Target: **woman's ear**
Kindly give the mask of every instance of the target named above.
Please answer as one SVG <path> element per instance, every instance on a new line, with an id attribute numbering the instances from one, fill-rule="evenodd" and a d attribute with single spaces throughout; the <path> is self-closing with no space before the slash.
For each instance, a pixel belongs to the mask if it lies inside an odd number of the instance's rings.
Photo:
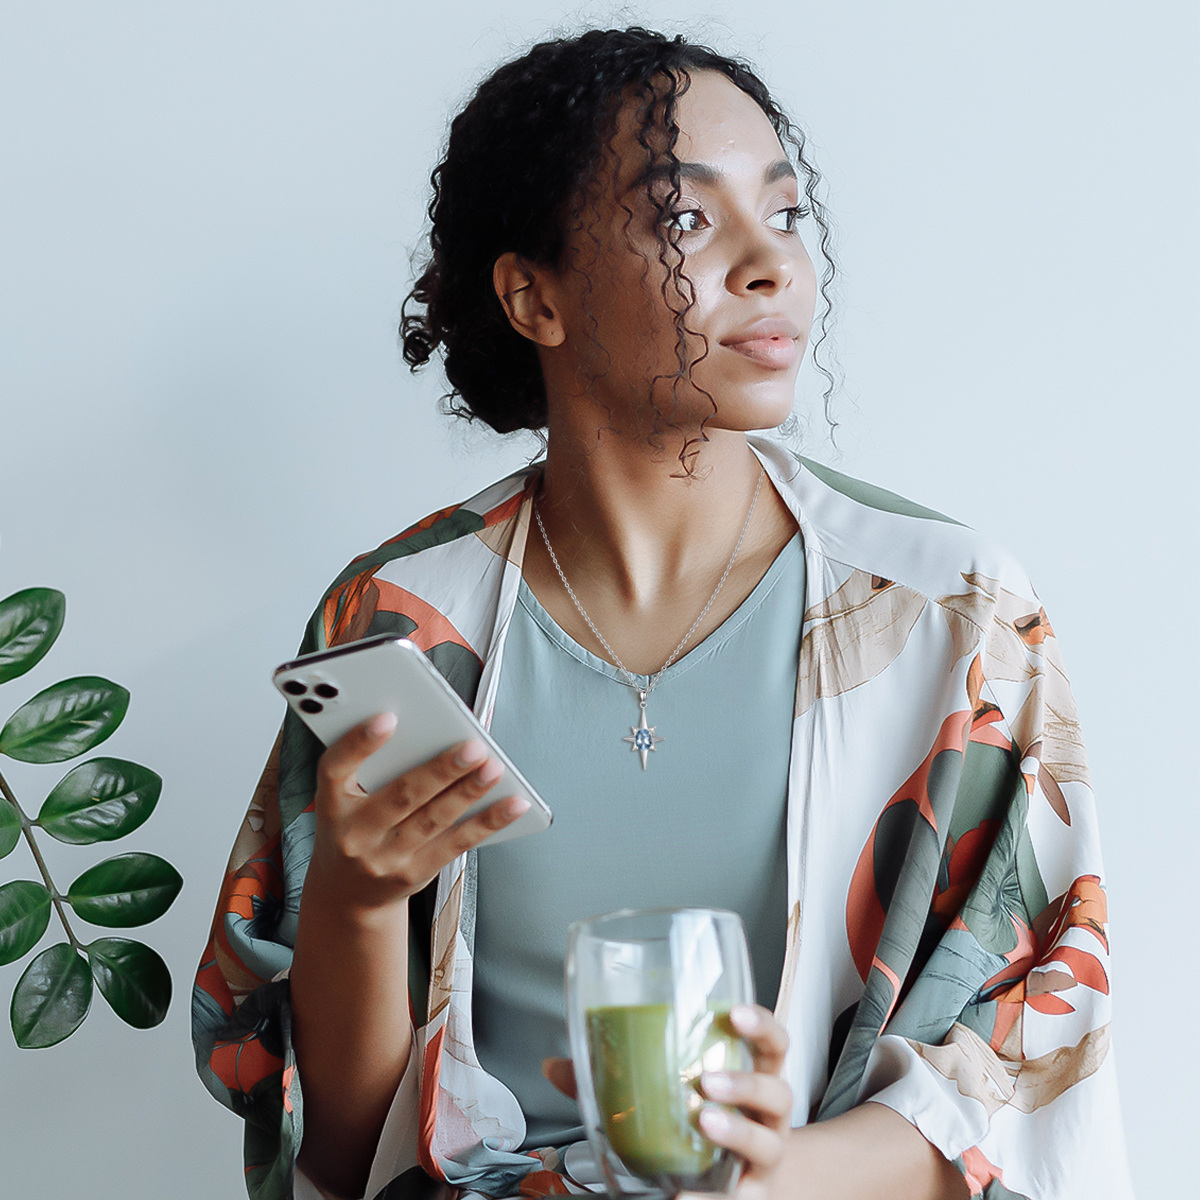
<path id="1" fill-rule="evenodd" d="M 513 252 L 506 252 L 497 259 L 493 268 L 493 286 L 511 325 L 520 334 L 540 346 L 553 347 L 561 345 L 565 339 L 565 331 L 557 309 L 552 282 L 548 272 Z"/>

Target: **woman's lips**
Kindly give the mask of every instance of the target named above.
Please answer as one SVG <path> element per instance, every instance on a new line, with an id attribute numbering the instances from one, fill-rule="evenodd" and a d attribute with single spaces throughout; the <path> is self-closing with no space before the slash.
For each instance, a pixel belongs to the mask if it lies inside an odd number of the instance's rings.
<path id="1" fill-rule="evenodd" d="M 725 347 L 763 366 L 776 370 L 788 369 L 794 362 L 797 355 L 797 343 L 795 337 L 771 336 L 723 343 Z"/>
<path id="2" fill-rule="evenodd" d="M 800 330 L 793 322 L 780 316 L 767 316 L 754 321 L 722 339 L 721 345 L 764 367 L 773 370 L 786 370 L 796 362 Z"/>

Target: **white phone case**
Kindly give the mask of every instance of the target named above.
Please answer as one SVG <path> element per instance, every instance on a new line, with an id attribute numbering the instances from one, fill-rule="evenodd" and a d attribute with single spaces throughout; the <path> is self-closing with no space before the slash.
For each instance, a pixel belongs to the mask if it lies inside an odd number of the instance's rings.
<path id="1" fill-rule="evenodd" d="M 371 792 L 465 739 L 479 738 L 506 769 L 498 782 L 458 820 L 463 821 L 502 797 L 518 794 L 531 805 L 516 821 L 490 835 L 481 846 L 545 830 L 552 823 L 551 811 L 421 650 L 405 637 L 383 634 L 300 657 L 275 669 L 274 682 L 293 710 L 325 745 L 332 744 L 356 725 L 381 712 L 394 712 L 398 723 L 390 739 L 362 763 L 357 774 L 362 787 Z"/>

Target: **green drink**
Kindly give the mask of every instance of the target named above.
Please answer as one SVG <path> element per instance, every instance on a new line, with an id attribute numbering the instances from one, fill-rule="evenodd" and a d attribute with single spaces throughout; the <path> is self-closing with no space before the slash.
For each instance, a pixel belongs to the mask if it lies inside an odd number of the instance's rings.
<path id="1" fill-rule="evenodd" d="M 704 1100 L 698 1086 L 702 1071 L 749 1068 L 748 1049 L 733 1033 L 725 1011 L 700 1010 L 681 1022 L 673 1005 L 661 1004 L 598 1006 L 587 1011 L 587 1026 L 594 1090 L 603 1128 L 613 1151 L 630 1174 L 672 1190 L 693 1186 L 722 1163 L 725 1153 L 698 1130 L 696 1119 Z"/>
<path id="2" fill-rule="evenodd" d="M 573 923 L 568 933 L 566 988 L 568 1024 L 579 1099 L 594 1166 L 611 1196 L 667 1197 L 685 1191 L 725 1196 L 735 1189 L 743 1163 L 738 1155 L 713 1143 L 699 1128 L 698 1116 L 707 1101 L 699 1086 L 704 1072 L 750 1070 L 753 1062 L 748 1045 L 732 1030 L 727 1014 L 734 1005 L 754 1003 L 752 975 L 743 926 L 737 914 L 713 909 L 623 910 Z"/>

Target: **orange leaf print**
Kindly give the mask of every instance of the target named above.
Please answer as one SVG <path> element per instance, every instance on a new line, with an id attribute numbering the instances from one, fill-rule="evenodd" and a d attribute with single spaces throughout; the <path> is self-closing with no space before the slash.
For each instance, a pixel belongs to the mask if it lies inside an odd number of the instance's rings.
<path id="1" fill-rule="evenodd" d="M 519 1190 L 520 1195 L 538 1200 L 542 1197 L 573 1194 L 560 1174 L 548 1170 L 530 1172 L 522 1179 Z"/>
<path id="2" fill-rule="evenodd" d="M 421 649 L 426 652 L 441 644 L 451 643 L 476 653 L 462 635 L 444 615 L 427 602 L 411 592 L 385 580 L 381 580 L 377 583 L 379 594 L 379 606 L 385 611 L 403 614 L 415 622 L 416 628 L 407 636 Z"/>
<path id="3" fill-rule="evenodd" d="M 516 493 L 507 500 L 500 503 L 482 515 L 485 526 L 494 526 L 511 520 L 517 516 L 529 490 L 528 485 L 526 488 Z"/>
<path id="4" fill-rule="evenodd" d="M 1037 781 L 1041 788 L 1043 794 L 1053 810 L 1068 827 L 1071 823 L 1070 812 L 1064 795 L 1058 783 L 1045 766 L 1040 765 L 1037 775 Z"/>
<path id="5" fill-rule="evenodd" d="M 1025 982 L 1023 978 L 1008 992 L 996 996 L 997 1008 L 995 1024 L 988 1044 L 999 1055 L 1011 1061 L 1020 1059 L 1025 995 Z"/>
<path id="6" fill-rule="evenodd" d="M 1057 961 L 1068 967 L 1077 982 L 1104 994 L 1109 993 L 1109 983 L 1107 975 L 1101 963 L 1093 954 L 1072 946 L 1059 946 L 1047 957 L 1046 962 Z"/>
<path id="7" fill-rule="evenodd" d="M 326 646 L 333 646 L 357 640 L 364 636 L 374 614 L 378 601 L 378 593 L 372 579 L 379 568 L 375 566 L 357 575 L 331 591 L 326 599 L 322 613 Z"/>
<path id="8" fill-rule="evenodd" d="M 980 699 L 985 681 L 980 655 L 976 653 L 968 670 L 967 687 L 968 696 L 972 713 L 979 708 Z"/>
<path id="9" fill-rule="evenodd" d="M 968 713 L 958 712 L 946 717 L 933 746 L 922 763 L 887 802 L 862 851 L 852 876 L 846 907 L 846 929 L 853 959 L 864 983 L 873 963 L 886 918 L 886 910 L 876 888 L 875 856 L 881 825 L 896 805 L 915 805 L 917 818 L 923 820 L 936 831 L 937 825 L 928 791 L 929 779 L 934 760 L 944 751 L 962 751 Z"/>
<path id="10" fill-rule="evenodd" d="M 1046 993 L 1030 996 L 1027 991 L 1026 1004 L 1035 1010 L 1047 1015 L 1064 1015 L 1075 1012 L 1074 1007 L 1053 993 Z"/>
<path id="11" fill-rule="evenodd" d="M 977 882 L 991 850 L 1001 823 L 997 820 L 985 820 L 948 845 L 949 860 L 947 869 L 948 885 L 944 890 L 935 891 L 931 909 L 948 923 L 959 913 L 971 890 Z"/>
<path id="12" fill-rule="evenodd" d="M 1099 940 L 1107 952 L 1109 946 L 1106 932 L 1107 922 L 1107 900 L 1098 876 L 1088 874 L 1076 879 L 1066 893 L 1051 903 L 1033 923 L 1041 945 L 1050 946 L 1056 944 L 1068 928 L 1075 927 L 1086 930 Z"/>
<path id="13" fill-rule="evenodd" d="M 421 1166 L 432 1178 L 444 1181 L 445 1175 L 430 1152 L 436 1126 L 441 1062 L 441 1053 L 445 1030 L 444 1024 L 426 1046 L 419 1107 L 418 1159 Z"/>
<path id="14" fill-rule="evenodd" d="M 991 1163 L 977 1146 L 964 1151 L 962 1155 L 965 1179 L 970 1189 L 972 1197 L 981 1196 L 988 1185 L 994 1181 L 998 1181 L 1003 1185 L 1003 1172 Z"/>
<path id="15" fill-rule="evenodd" d="M 1047 637 L 1054 637 L 1054 632 L 1046 615 L 1044 608 L 1039 607 L 1039 612 L 1022 617 L 1016 618 L 1013 623 L 1018 636 L 1029 645 L 1041 645 Z"/>
<path id="16" fill-rule="evenodd" d="M 283 1066 L 283 1060 L 265 1050 L 259 1038 L 248 1035 L 246 1040 L 231 1042 L 217 1043 L 210 1058 L 210 1064 L 215 1074 L 231 1092 L 249 1094 L 256 1085 Z"/>

